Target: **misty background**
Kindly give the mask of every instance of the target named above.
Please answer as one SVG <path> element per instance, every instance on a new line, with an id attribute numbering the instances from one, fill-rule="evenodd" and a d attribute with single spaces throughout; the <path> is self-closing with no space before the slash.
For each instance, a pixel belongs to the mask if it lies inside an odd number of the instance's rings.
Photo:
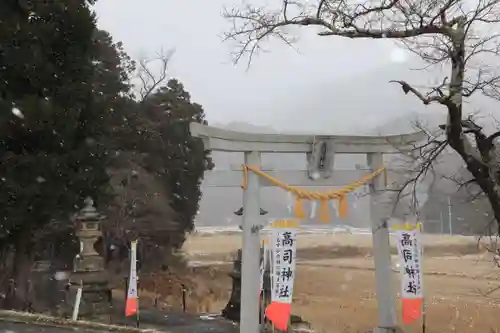
<path id="1" fill-rule="evenodd" d="M 376 40 L 354 40 L 331 37 L 317 37 L 312 29 L 301 29 L 296 32 L 300 38 L 294 49 L 274 41 L 266 44 L 268 51 L 255 58 L 248 72 L 244 62 L 236 66 L 231 62 L 232 45 L 221 41 L 221 34 L 229 29 L 229 24 L 221 16 L 222 6 L 232 6 L 240 2 L 217 0 L 208 1 L 196 0 L 183 1 L 161 0 L 108 0 L 97 2 L 98 24 L 124 43 L 126 51 L 135 58 L 153 57 L 159 49 L 175 48 L 175 53 L 169 65 L 169 75 L 181 79 L 194 101 L 203 105 L 210 125 L 242 131 L 272 133 L 284 132 L 326 134 L 397 134 L 414 132 L 413 123 L 417 119 L 429 128 L 445 123 L 446 111 L 438 106 L 425 106 L 414 97 L 405 95 L 398 84 L 389 84 L 390 80 L 404 80 L 419 88 L 437 84 L 446 75 L 439 67 L 424 71 L 422 63 L 392 41 Z M 466 189 L 459 190 L 454 182 L 439 178 L 439 184 L 431 191 L 427 185 L 423 190 L 428 199 L 422 208 L 421 217 L 427 221 L 427 231 L 448 232 L 448 218 L 450 214 L 455 233 L 469 233 L 485 225 L 490 220 L 488 206 L 478 200 L 472 203 Z M 204 188 L 199 215 L 196 222 L 198 226 L 219 226 L 240 224 L 240 219 L 233 214 L 242 204 L 242 191 L 238 188 Z M 262 190 L 262 207 L 270 212 L 267 217 L 287 217 L 287 195 L 283 190 L 266 188 Z M 465 108 L 468 113 L 480 113 L 479 123 L 492 130 L 496 125 L 494 113 L 496 102 L 480 97 L 469 101 Z M 358 227 L 369 227 L 369 212 L 366 197 L 361 196 L 354 207 L 352 201 L 349 218 L 345 220 L 333 219 L 332 224 L 346 224 Z M 264 157 L 263 164 L 278 169 L 305 169 L 305 156 L 294 154 Z M 468 175 L 458 158 L 450 153 L 442 157 L 438 167 L 442 174 Z M 213 157 L 217 170 L 229 169 L 231 165 L 243 163 L 243 155 L 214 152 Z M 347 169 L 366 165 L 365 156 L 346 155 L 336 157 L 336 168 Z"/>

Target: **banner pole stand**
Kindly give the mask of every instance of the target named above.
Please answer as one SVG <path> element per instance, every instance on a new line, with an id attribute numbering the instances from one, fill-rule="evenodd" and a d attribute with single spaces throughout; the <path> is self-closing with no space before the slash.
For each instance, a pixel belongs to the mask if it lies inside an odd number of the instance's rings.
<path id="1" fill-rule="evenodd" d="M 139 283 L 139 279 L 137 267 L 137 240 L 131 242 L 130 255 L 130 270 L 128 286 L 127 291 L 127 297 L 125 303 L 125 317 L 131 317 L 135 315 L 137 329 L 140 325 L 139 304 L 139 297 L 138 293 Z"/>
<path id="2" fill-rule="evenodd" d="M 426 333 L 426 313 L 425 298 L 423 299 L 422 310 L 422 333 Z"/>
<path id="3" fill-rule="evenodd" d="M 137 291 L 137 304 L 136 323 L 136 327 L 139 328 L 140 326 L 140 310 L 139 303 L 140 305 L 139 296 L 139 290 L 140 282 L 139 275 L 139 271 L 137 268 L 137 276 L 136 281 L 137 281 L 136 285 Z M 138 261 L 137 251 L 137 247 L 136 249 L 136 268 L 137 266 Z M 138 243 L 138 240 L 137 241 Z"/>

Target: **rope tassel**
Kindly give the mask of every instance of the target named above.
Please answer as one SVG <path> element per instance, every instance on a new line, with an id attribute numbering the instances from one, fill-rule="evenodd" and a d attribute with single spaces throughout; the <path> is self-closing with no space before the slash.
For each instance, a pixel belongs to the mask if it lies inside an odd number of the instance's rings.
<path id="1" fill-rule="evenodd" d="M 309 219 L 312 220 L 314 219 L 316 215 L 317 203 L 316 201 L 312 201 L 311 204 L 311 209 Z"/>
<path id="2" fill-rule="evenodd" d="M 348 213 L 348 202 L 346 194 L 339 197 L 339 205 L 338 212 L 340 217 L 347 217 Z"/>
<path id="3" fill-rule="evenodd" d="M 305 214 L 304 207 L 302 200 L 300 197 L 296 197 L 294 211 L 294 215 L 296 218 L 303 219 L 305 218 Z"/>
<path id="4" fill-rule="evenodd" d="M 329 212 L 328 207 L 328 201 L 326 200 L 321 200 L 320 213 L 320 221 L 328 223 L 330 220 Z"/>
<path id="5" fill-rule="evenodd" d="M 294 209 L 294 199 L 292 193 L 288 192 L 287 193 L 287 209 L 289 214 L 291 215 L 293 213 Z"/>

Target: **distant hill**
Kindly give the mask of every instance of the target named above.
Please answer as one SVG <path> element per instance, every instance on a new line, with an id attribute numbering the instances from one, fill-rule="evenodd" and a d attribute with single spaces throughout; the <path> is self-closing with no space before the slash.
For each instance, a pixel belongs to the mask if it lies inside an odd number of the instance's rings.
<path id="1" fill-rule="evenodd" d="M 434 111 L 439 112 L 440 107 L 432 106 L 425 106 L 414 96 L 404 94 L 398 84 L 388 82 L 392 80 L 405 80 L 420 87 L 436 82 L 436 74 L 426 71 L 409 70 L 407 64 L 392 64 L 339 79 L 334 77 L 319 81 L 309 80 L 301 85 L 296 84 L 289 88 L 289 92 L 284 102 L 282 99 L 270 102 L 273 108 L 273 123 L 280 130 L 311 132 L 311 129 L 319 134 L 361 134 L 370 132 L 377 126 L 381 126 L 399 117 L 404 118 L 409 114 Z"/>
<path id="2" fill-rule="evenodd" d="M 219 123 L 209 124 L 212 126 L 229 130 L 244 132 L 251 133 L 278 133 L 278 130 L 275 129 L 271 127 L 265 126 L 258 126 L 243 122 L 229 122 L 231 123 L 223 124 Z"/>

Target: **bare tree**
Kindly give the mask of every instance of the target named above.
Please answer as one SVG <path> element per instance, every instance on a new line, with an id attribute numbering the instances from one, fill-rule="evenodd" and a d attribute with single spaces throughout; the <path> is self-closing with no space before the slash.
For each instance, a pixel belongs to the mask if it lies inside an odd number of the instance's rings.
<path id="1" fill-rule="evenodd" d="M 158 88 L 168 80 L 168 64 L 175 51 L 173 48 L 168 51 L 161 50 L 152 58 L 143 58 L 138 61 L 137 72 L 137 77 L 140 83 L 138 88 L 139 92 L 139 100 L 141 103 L 146 100 L 148 96 L 155 92 Z M 160 66 L 157 68 L 154 66 Z"/>
<path id="2" fill-rule="evenodd" d="M 488 199 L 500 231 L 500 165 L 495 142 L 500 132 L 488 134 L 471 118 L 464 119 L 464 100 L 475 94 L 482 94 L 496 99 L 500 97 L 500 77 L 496 71 L 499 66 L 493 64 L 499 61 L 500 0 L 377 0 L 361 2 L 342 0 L 317 0 L 301 1 L 283 0 L 279 9 L 275 10 L 247 5 L 241 8 L 226 9 L 223 16 L 232 22 L 232 29 L 224 37 L 237 43 L 236 62 L 248 55 L 249 63 L 254 54 L 260 50 L 262 42 L 271 37 L 275 37 L 289 44 L 294 42 L 289 26 L 311 26 L 319 28 L 318 36 L 335 36 L 349 38 L 393 39 L 401 42 L 430 65 L 448 66 L 449 74 L 439 85 L 420 90 L 406 82 L 399 80 L 390 81 L 400 85 L 405 94 L 411 93 L 426 105 L 433 103 L 439 104 L 447 110 L 447 122 L 443 127 L 446 142 L 432 139 L 426 147 L 426 153 L 422 156 L 427 164 L 447 145 L 459 154 L 473 178 Z"/>
<path id="3" fill-rule="evenodd" d="M 169 194 L 164 189 L 159 178 L 142 166 L 144 156 L 133 152 L 122 152 L 115 161 L 113 167 L 109 169 L 110 183 L 114 196 L 107 210 L 108 217 L 104 226 L 106 248 L 112 245 L 116 248 L 112 256 L 107 256 L 108 261 L 116 272 L 126 271 L 125 267 L 130 241 L 140 239 L 139 251 L 141 251 L 140 255 L 146 258 L 142 262 L 142 268 L 157 268 L 171 259 L 173 245 L 176 237 L 184 237 L 175 212 L 171 206 Z"/>
<path id="4" fill-rule="evenodd" d="M 401 153 L 391 157 L 386 166 L 390 169 L 394 168 L 399 172 L 393 173 L 387 189 L 390 195 L 390 201 L 393 207 L 391 216 L 395 218 L 407 218 L 415 215 L 425 220 L 425 232 L 443 232 L 445 229 L 463 234 L 472 234 L 493 237 L 497 234 L 493 228 L 491 206 L 461 159 L 447 143 L 445 132 L 438 128 L 417 120 L 413 124 L 413 128 L 425 134 L 425 138 L 411 149 L 403 150 L 395 144 L 394 148 Z M 496 250 L 496 243 L 490 239 L 491 250 Z M 453 202 L 453 215 L 447 212 Z M 448 224 L 443 226 L 443 215 Z M 450 222 L 453 227 L 448 227 Z M 449 221 L 451 215 L 453 219 Z"/>
<path id="5" fill-rule="evenodd" d="M 435 186 L 436 182 L 441 176 L 435 171 L 435 165 L 439 163 L 439 156 L 447 147 L 447 141 L 443 140 L 441 134 L 429 129 L 416 120 L 413 127 L 424 134 L 427 139 L 408 150 L 402 150 L 397 145 L 393 145 L 395 149 L 401 153 L 396 157 L 392 163 L 397 165 L 395 170 L 401 170 L 402 174 L 389 185 L 387 191 L 396 192 L 394 199 L 394 207 L 392 213 L 394 214 L 400 203 L 402 198 L 409 197 L 408 208 L 411 213 L 417 214 L 420 206 L 424 203 L 419 201 L 419 197 L 417 193 L 420 187 L 426 183 L 427 193 Z"/>

